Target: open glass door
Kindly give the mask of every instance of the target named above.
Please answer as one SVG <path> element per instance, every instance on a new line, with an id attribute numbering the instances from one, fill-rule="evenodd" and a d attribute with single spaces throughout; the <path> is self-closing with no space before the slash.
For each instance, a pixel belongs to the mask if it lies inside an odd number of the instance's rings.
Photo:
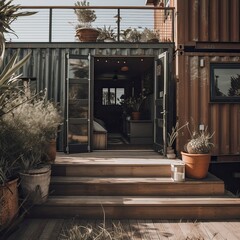
<path id="1" fill-rule="evenodd" d="M 72 153 L 87 152 L 91 151 L 91 137 L 92 125 L 90 120 L 91 119 L 91 98 L 90 100 L 91 93 L 90 68 L 90 57 L 86 56 L 72 55 L 67 54 L 66 83 L 66 88 L 65 123 L 65 149 L 67 153 Z"/>
<path id="2" fill-rule="evenodd" d="M 168 52 L 164 52 L 158 56 L 158 58 L 155 63 L 155 95 L 154 93 L 155 98 L 154 105 L 155 103 L 154 110 L 154 146 L 156 151 L 161 152 L 165 155 L 166 155 L 167 140 L 167 119 L 168 115 L 167 102 L 168 77 Z"/>

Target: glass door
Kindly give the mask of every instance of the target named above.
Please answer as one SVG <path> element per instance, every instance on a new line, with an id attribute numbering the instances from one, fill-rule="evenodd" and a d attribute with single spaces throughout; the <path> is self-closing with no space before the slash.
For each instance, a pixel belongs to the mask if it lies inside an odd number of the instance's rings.
<path id="1" fill-rule="evenodd" d="M 158 56 L 158 58 L 155 63 L 155 79 L 154 110 L 154 146 L 156 151 L 160 152 L 164 155 L 166 155 L 167 139 L 167 123 L 168 117 L 167 100 L 168 78 L 168 52 L 164 52 Z"/>
<path id="2" fill-rule="evenodd" d="M 91 97 L 90 64 L 90 56 L 75 56 L 67 54 L 66 85 L 66 90 L 65 97 L 66 95 L 65 118 L 66 131 L 65 138 L 65 149 L 67 153 L 72 153 L 87 152 L 91 151 L 91 120 L 91 102 L 90 95 Z"/>

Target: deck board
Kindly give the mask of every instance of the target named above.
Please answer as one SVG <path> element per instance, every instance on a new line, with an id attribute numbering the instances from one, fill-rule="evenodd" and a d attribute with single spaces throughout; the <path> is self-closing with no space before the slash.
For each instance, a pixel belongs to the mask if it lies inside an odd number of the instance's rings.
<path id="1" fill-rule="evenodd" d="M 240 239 L 240 232 L 239 230 L 240 222 L 232 220 L 233 221 L 201 221 L 197 222 L 193 221 L 178 221 L 156 220 L 123 219 L 125 220 L 106 220 L 106 226 L 111 227 L 113 223 L 117 224 L 120 223 L 128 236 L 132 240 L 165 240 L 188 239 L 195 239 L 234 240 Z M 88 220 L 78 219 L 25 219 L 20 228 L 16 231 L 8 238 L 5 240 L 16 240 L 14 239 L 23 240 L 58 240 L 67 228 L 76 224 L 84 226 L 90 224 L 94 225 L 103 223 L 103 219 Z"/>

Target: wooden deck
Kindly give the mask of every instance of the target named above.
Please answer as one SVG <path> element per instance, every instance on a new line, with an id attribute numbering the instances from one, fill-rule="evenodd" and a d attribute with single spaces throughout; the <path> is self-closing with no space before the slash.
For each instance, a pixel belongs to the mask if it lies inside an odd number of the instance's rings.
<path id="1" fill-rule="evenodd" d="M 112 231 L 112 223 L 116 224 L 120 223 L 124 230 L 122 239 L 127 240 L 131 239 L 132 240 L 240 240 L 240 221 L 226 221 L 222 222 L 216 221 L 203 221 L 199 222 L 187 221 L 178 221 L 156 220 L 143 220 L 127 219 L 125 220 L 106 220 L 105 224 L 108 229 Z M 101 220 L 63 219 L 26 219 L 22 224 L 17 231 L 5 240 L 57 240 L 64 239 L 62 237 L 65 231 L 70 227 L 76 225 L 86 226 L 88 224 L 95 226 L 104 222 Z"/>
<path id="2" fill-rule="evenodd" d="M 116 224 L 120 223 L 124 230 L 124 240 L 168 240 L 240 240 L 240 200 L 229 196 L 225 194 L 223 182 L 211 175 L 202 180 L 194 180 L 188 179 L 184 182 L 173 182 L 170 176 L 169 161 L 153 151 L 96 151 L 91 153 L 69 155 L 62 153 L 58 153 L 56 161 L 53 167 L 53 175 L 51 181 L 52 194 L 44 205 L 34 207 L 31 211 L 33 218 L 31 214 L 7 240 L 52 240 L 56 239 L 61 240 L 66 229 L 75 225 L 85 226 L 90 223 L 93 227 L 103 223 L 103 207 L 106 215 L 106 227 L 112 230 L 112 223 Z M 174 162 L 179 160 L 170 160 Z"/>

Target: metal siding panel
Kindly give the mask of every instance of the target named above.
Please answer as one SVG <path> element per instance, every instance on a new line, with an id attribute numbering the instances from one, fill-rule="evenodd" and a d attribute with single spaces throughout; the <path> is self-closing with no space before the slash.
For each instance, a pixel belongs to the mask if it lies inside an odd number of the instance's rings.
<path id="1" fill-rule="evenodd" d="M 190 69 L 189 70 L 189 74 L 190 94 L 190 98 L 189 100 L 190 104 L 191 114 L 189 119 L 192 119 L 195 124 L 196 122 L 197 121 L 198 121 L 200 113 L 199 115 L 199 113 L 200 107 L 199 109 L 199 104 L 201 104 L 202 100 L 201 96 L 199 94 L 199 80 L 198 61 L 198 57 L 196 56 L 192 57 L 190 57 L 189 62 Z"/>
<path id="2" fill-rule="evenodd" d="M 218 53 L 185 53 L 182 55 L 178 56 L 179 80 L 177 87 L 177 114 L 180 124 L 183 124 L 187 121 L 191 122 L 191 118 L 195 124 L 203 124 L 208 127 L 211 132 L 215 132 L 213 139 L 215 146 L 211 154 L 217 156 L 224 155 L 232 155 L 239 154 L 240 150 L 240 104 L 236 104 L 210 103 L 210 96 L 209 98 L 210 90 L 210 62 L 240 62 L 240 54 L 233 55 L 230 53 L 220 53 L 216 55 Z M 189 136 L 186 129 L 179 134 L 180 137 L 177 141 L 177 150 L 181 151 Z M 205 61 L 205 67 L 200 68 L 198 63 L 202 57 Z"/>
<path id="3" fill-rule="evenodd" d="M 88 55 L 89 53 L 93 55 L 97 54 L 104 56 L 146 56 L 157 56 L 165 50 L 162 48 L 152 48 L 150 47 L 145 49 L 137 48 L 111 48 L 102 49 L 88 48 L 72 48 L 68 49 L 60 48 L 37 48 L 34 47 L 30 48 L 21 48 L 20 57 L 25 56 L 31 49 L 32 53 L 31 60 L 26 63 L 23 68 L 23 75 L 28 76 L 37 77 L 37 92 L 46 88 L 48 89 L 48 98 L 58 102 L 63 112 L 64 112 L 65 94 L 65 57 L 66 53 L 77 55 Z M 58 150 L 63 151 L 63 130 L 59 135 Z M 16 49 L 8 48 L 6 55 L 6 60 L 10 58 L 10 57 Z"/>
<path id="4" fill-rule="evenodd" d="M 220 23 L 220 40 L 221 42 L 225 42 L 229 41 L 229 34 L 230 30 L 229 19 L 229 2 L 231 1 L 225 0 L 220 0 L 221 4 Z"/>
<path id="5" fill-rule="evenodd" d="M 200 27 L 199 36 L 200 34 L 199 39 L 201 41 L 208 41 L 209 39 L 209 0 L 201 0 L 200 9 L 200 14 L 198 19 Z"/>
<path id="6" fill-rule="evenodd" d="M 183 9 L 185 9 L 185 1 L 182 0 L 182 1 L 177 0 L 176 3 L 176 24 L 175 31 L 177 32 L 176 35 L 176 41 L 178 44 L 182 44 L 184 43 L 186 38 L 185 37 L 185 30 L 186 32 L 188 28 L 186 24 L 185 26 L 185 18 L 186 14 L 184 13 L 187 12 Z"/>
<path id="7" fill-rule="evenodd" d="M 240 128 L 239 123 L 240 125 L 239 116 L 240 108 L 239 104 L 233 104 L 231 105 L 230 106 L 230 115 L 229 113 L 230 121 L 230 141 L 230 153 L 233 154 L 235 150 L 236 151 L 239 151 L 239 143 L 238 136 L 240 135 L 239 128 Z M 237 116 L 235 115 L 237 112 Z"/>
<path id="8" fill-rule="evenodd" d="M 184 106 L 185 88 L 186 90 L 185 83 L 186 85 L 185 76 L 185 57 L 179 53 L 177 53 L 181 55 L 179 55 L 177 60 L 178 68 L 178 80 L 176 88 L 176 108 L 177 114 L 176 114 L 179 121 L 180 125 L 183 125 L 187 119 L 186 115 L 185 114 L 186 110 L 185 108 L 183 112 L 182 109 Z M 179 138 L 177 138 L 176 143 L 176 145 L 177 149 L 181 149 L 181 148 L 184 144 L 185 137 L 184 139 L 184 137 L 186 133 L 186 131 L 182 131 L 179 135 L 183 137 Z"/>
<path id="9" fill-rule="evenodd" d="M 210 124 L 209 129 L 211 129 L 214 134 L 213 138 L 212 140 L 215 145 L 213 149 L 212 150 L 212 154 L 215 155 L 219 155 L 220 153 L 221 148 L 220 144 L 221 138 L 221 128 L 219 119 L 221 119 L 220 112 L 220 105 L 218 104 L 211 104 L 210 107 L 210 114 L 209 116 L 210 120 Z"/>
<path id="10" fill-rule="evenodd" d="M 184 42 L 187 40 L 188 42 L 190 39 L 189 35 L 190 29 L 190 25 L 188 24 L 192 21 L 191 20 L 189 16 L 189 11 L 190 13 L 192 9 L 189 8 L 190 4 L 189 6 L 189 1 L 193 1 L 191 0 L 184 0 L 183 2 L 185 3 L 184 8 L 186 12 L 186 9 L 188 14 L 184 14 L 183 12 L 184 20 L 184 24 L 182 25 L 185 29 L 184 33 L 184 37 L 185 41 Z"/>
<path id="11" fill-rule="evenodd" d="M 190 17 L 191 21 L 189 22 L 190 30 L 190 37 L 191 41 L 198 41 L 198 22 L 199 6 L 199 2 L 198 0 L 194 0 L 189 2 L 190 6 L 189 6 L 191 10 L 190 13 Z"/>
<path id="12" fill-rule="evenodd" d="M 210 13 L 209 19 L 210 23 L 209 21 L 210 32 L 209 35 L 210 39 L 209 40 L 214 42 L 218 42 L 219 40 L 219 31 L 220 27 L 219 22 L 219 0 L 211 0 L 210 3 L 211 15 Z"/>
<path id="13" fill-rule="evenodd" d="M 240 19 L 239 15 L 240 9 L 240 5 L 239 0 L 178 0 L 176 4 L 177 18 L 176 16 L 177 22 L 176 27 L 177 35 L 176 42 L 177 44 L 192 45 L 197 41 L 208 42 L 240 42 Z"/>
<path id="14" fill-rule="evenodd" d="M 203 59 L 205 63 L 205 67 L 203 67 L 199 68 L 199 78 L 200 84 L 199 95 L 200 95 L 202 100 L 199 107 L 198 107 L 201 112 L 200 117 L 200 123 L 203 123 L 209 125 L 208 119 L 209 113 L 209 107 L 207 107 L 209 102 L 210 97 L 209 96 L 209 66 L 205 57 L 199 57 L 199 62 L 201 58 L 202 59 Z"/>
<path id="15" fill-rule="evenodd" d="M 239 28 L 240 17 L 239 13 L 240 11 L 240 7 L 239 0 L 232 0 L 230 1 L 231 5 L 231 9 L 230 7 L 231 15 L 230 24 L 231 28 L 229 29 L 231 30 L 230 37 L 230 41 L 237 42 L 239 42 L 240 40 L 240 26 Z"/>
<path id="16" fill-rule="evenodd" d="M 221 147 L 221 152 L 219 152 L 223 154 L 225 153 L 229 154 L 230 144 L 230 136 L 229 132 L 230 128 L 230 123 L 229 119 L 230 113 L 229 108 L 229 104 L 222 104 L 221 107 L 221 122 L 220 120 L 221 128 L 221 136 L 222 134 L 221 140 L 221 144 L 220 149 Z"/>

